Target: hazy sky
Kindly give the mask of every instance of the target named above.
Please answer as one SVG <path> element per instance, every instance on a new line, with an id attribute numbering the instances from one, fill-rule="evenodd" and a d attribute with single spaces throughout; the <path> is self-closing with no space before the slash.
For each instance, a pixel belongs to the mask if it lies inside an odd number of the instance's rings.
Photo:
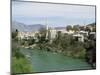
<path id="1" fill-rule="evenodd" d="M 12 20 L 15 21 L 23 23 L 28 25 L 33 24 L 45 24 L 47 18 L 47 24 L 50 26 L 63 26 L 77 24 L 82 24 L 80 25 L 88 24 L 94 22 L 95 22 L 95 7 L 93 6 L 84 6 L 74 5 L 70 5 L 54 4 L 39 3 L 29 2 L 22 2 L 12 1 Z"/>

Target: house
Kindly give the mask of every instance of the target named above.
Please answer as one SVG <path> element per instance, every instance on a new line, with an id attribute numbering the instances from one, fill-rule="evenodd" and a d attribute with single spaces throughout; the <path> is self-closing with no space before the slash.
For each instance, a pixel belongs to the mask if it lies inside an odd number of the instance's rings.
<path id="1" fill-rule="evenodd" d="M 50 39 L 52 39 L 56 38 L 57 32 L 56 30 L 52 28 L 51 30 L 50 28 L 50 34 L 49 32 Z"/>
<path id="2" fill-rule="evenodd" d="M 21 39 L 27 38 L 28 40 L 30 37 L 34 37 L 35 39 L 35 34 L 38 33 L 37 31 L 35 32 L 18 32 L 18 38 Z"/>
<path id="3" fill-rule="evenodd" d="M 81 34 L 85 36 L 88 36 L 88 32 L 86 31 L 79 31 L 79 34 Z"/>
<path id="4" fill-rule="evenodd" d="M 84 36 L 81 34 L 74 34 L 73 37 L 77 40 L 75 41 L 79 41 L 84 42 Z"/>

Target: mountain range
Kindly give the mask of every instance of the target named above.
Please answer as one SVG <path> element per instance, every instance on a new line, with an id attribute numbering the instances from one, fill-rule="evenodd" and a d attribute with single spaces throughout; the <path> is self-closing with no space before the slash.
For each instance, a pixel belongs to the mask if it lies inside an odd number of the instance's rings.
<path id="1" fill-rule="evenodd" d="M 16 29 L 21 32 L 31 32 L 38 31 L 42 28 L 46 28 L 46 26 L 41 24 L 38 24 L 28 25 L 14 21 L 12 21 L 12 27 L 11 25 L 12 31 L 15 31 Z M 55 27 L 56 31 L 57 30 L 65 29 L 65 27 Z"/>
<path id="2" fill-rule="evenodd" d="M 25 25 L 25 24 L 13 21 L 12 22 L 12 27 L 11 25 L 12 31 L 15 31 L 17 28 L 18 31 L 25 32 L 31 32 L 40 30 L 42 28 L 46 28 L 46 26 L 41 24 L 37 24 L 29 25 Z"/>
<path id="3" fill-rule="evenodd" d="M 16 29 L 21 32 L 31 32 L 38 31 L 42 28 L 46 28 L 46 26 L 41 24 L 38 24 L 28 25 L 14 21 L 12 21 L 12 27 L 11 25 L 12 31 L 15 31 Z M 53 29 L 60 30 L 65 30 L 67 28 L 65 27 L 56 27 Z M 91 23 L 86 26 L 93 26 L 97 24 L 95 23 Z"/>

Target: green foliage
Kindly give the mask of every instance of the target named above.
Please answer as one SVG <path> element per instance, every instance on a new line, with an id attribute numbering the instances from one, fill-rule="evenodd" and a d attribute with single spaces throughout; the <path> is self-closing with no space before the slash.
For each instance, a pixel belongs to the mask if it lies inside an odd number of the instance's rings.
<path id="1" fill-rule="evenodd" d="M 31 37 L 27 40 L 28 42 L 27 41 L 28 45 L 31 45 L 35 43 L 35 39 L 32 37 Z"/>
<path id="2" fill-rule="evenodd" d="M 29 62 L 25 57 L 19 50 L 15 49 L 14 49 L 12 53 L 12 57 L 13 55 L 12 60 L 12 66 L 11 64 L 12 69 L 12 73 L 25 73 L 32 72 L 32 67 L 30 63 Z"/>
<path id="3" fill-rule="evenodd" d="M 88 27 L 86 27 L 85 31 L 89 32 L 90 34 L 91 30 L 89 27 Z"/>
<path id="4" fill-rule="evenodd" d="M 96 27 L 93 27 L 93 30 L 91 31 L 96 32 Z"/>
<path id="5" fill-rule="evenodd" d="M 32 66 L 28 63 L 26 58 L 22 58 L 16 59 L 18 58 L 14 57 L 12 59 L 12 73 L 27 73 L 32 72 Z"/>
<path id="6" fill-rule="evenodd" d="M 12 32 L 12 38 L 15 38 L 17 34 L 14 32 Z"/>
<path id="7" fill-rule="evenodd" d="M 20 49 L 14 49 L 12 52 L 13 57 L 20 58 L 25 58 L 25 56 L 18 50 Z"/>
<path id="8" fill-rule="evenodd" d="M 45 28 L 41 28 L 39 32 L 40 32 L 41 37 L 46 37 L 47 30 Z"/>
<path id="9" fill-rule="evenodd" d="M 85 27 L 84 26 L 80 26 L 79 29 L 81 31 L 85 31 Z"/>
<path id="10" fill-rule="evenodd" d="M 18 42 L 18 30 L 16 28 L 16 31 L 12 32 L 12 41 L 14 41 Z"/>
<path id="11" fill-rule="evenodd" d="M 25 45 L 25 41 L 22 39 L 21 41 L 20 39 L 20 44 L 23 45 Z"/>
<path id="12" fill-rule="evenodd" d="M 78 45 L 73 47 L 72 56 L 76 58 L 85 58 L 85 54 L 86 52 L 83 46 Z"/>
<path id="13" fill-rule="evenodd" d="M 79 25 L 74 25 L 73 28 L 74 31 L 79 31 Z"/>
<path id="14" fill-rule="evenodd" d="M 39 32 L 40 33 L 36 35 L 39 40 L 38 43 L 44 43 L 46 40 L 46 36 L 47 30 L 45 28 L 41 28 Z M 39 34 L 40 34 L 40 35 L 39 36 Z"/>
<path id="15" fill-rule="evenodd" d="M 31 72 L 32 71 L 32 67 L 31 67 L 30 63 L 27 62 L 29 62 L 25 57 L 20 51 L 19 48 L 14 47 L 12 50 L 12 66 L 11 64 L 12 68 L 12 72 L 15 73 L 24 73 Z"/>
<path id="16" fill-rule="evenodd" d="M 79 29 L 80 26 L 78 25 L 74 25 L 73 27 L 69 25 L 66 27 L 67 32 L 68 31 L 70 30 L 79 31 L 80 27 Z"/>
<path id="17" fill-rule="evenodd" d="M 59 43 L 60 41 L 60 45 L 57 47 L 61 47 L 59 48 L 62 49 L 63 53 L 66 55 L 71 57 L 84 58 L 85 56 L 85 50 L 83 46 L 83 43 L 78 41 L 75 41 L 73 37 L 71 36 L 73 35 L 65 35 L 60 39 Z M 57 43 L 56 44 L 57 46 Z M 66 53 L 64 53 L 64 52 L 65 52 Z"/>
<path id="18" fill-rule="evenodd" d="M 73 29 L 72 26 L 68 25 L 66 28 L 67 32 L 68 31 Z"/>

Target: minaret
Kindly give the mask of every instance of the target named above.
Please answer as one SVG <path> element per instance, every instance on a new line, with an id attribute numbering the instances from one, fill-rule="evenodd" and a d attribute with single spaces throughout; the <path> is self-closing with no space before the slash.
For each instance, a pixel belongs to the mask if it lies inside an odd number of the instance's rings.
<path id="1" fill-rule="evenodd" d="M 48 29 L 47 18 L 45 18 L 45 22 L 46 30 L 46 39 L 48 39 Z"/>

